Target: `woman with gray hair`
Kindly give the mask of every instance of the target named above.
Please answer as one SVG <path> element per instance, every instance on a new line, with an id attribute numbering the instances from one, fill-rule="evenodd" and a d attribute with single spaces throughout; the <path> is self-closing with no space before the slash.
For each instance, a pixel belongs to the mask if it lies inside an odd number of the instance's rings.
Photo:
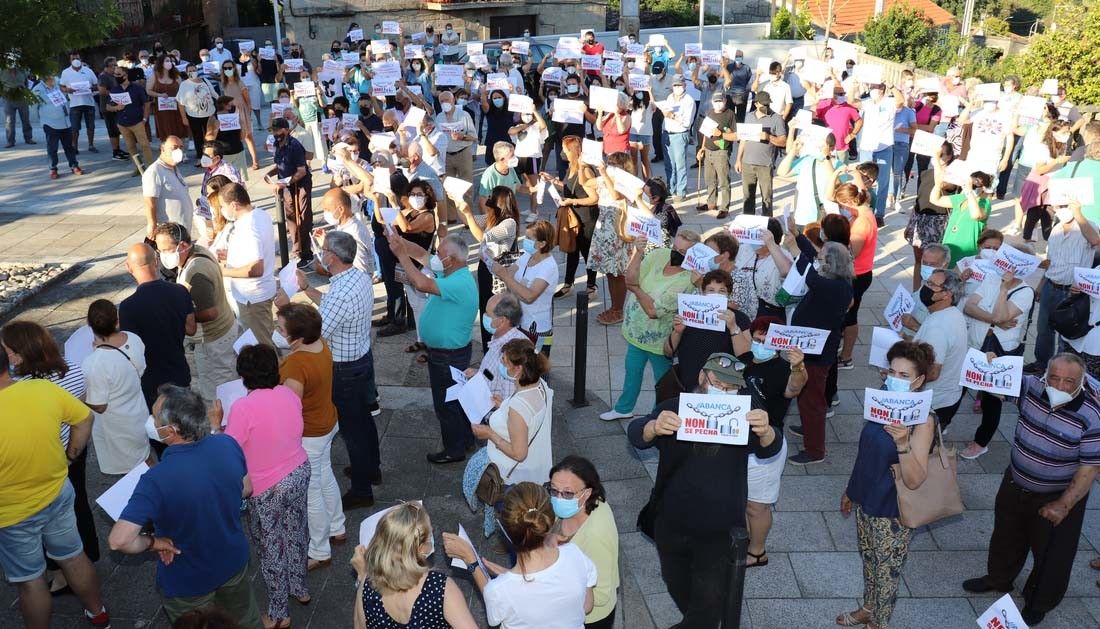
<path id="1" fill-rule="evenodd" d="M 808 380 L 798 398 L 798 409 L 803 422 L 801 426 L 790 426 L 791 432 L 803 438 L 803 449 L 788 459 L 792 464 L 805 465 L 822 462 L 825 457 L 825 412 L 829 405 L 824 391 L 830 370 L 837 359 L 837 350 L 841 339 L 845 317 L 854 296 L 852 283 L 855 277 L 851 253 L 845 245 L 835 242 L 825 242 L 819 252 L 805 235 L 797 235 L 796 242 L 801 254 L 795 264 L 799 272 L 806 271 L 807 293 L 797 305 L 791 318 L 791 325 L 827 330 L 829 334 L 822 352 L 816 355 L 806 354 L 805 358 Z"/>

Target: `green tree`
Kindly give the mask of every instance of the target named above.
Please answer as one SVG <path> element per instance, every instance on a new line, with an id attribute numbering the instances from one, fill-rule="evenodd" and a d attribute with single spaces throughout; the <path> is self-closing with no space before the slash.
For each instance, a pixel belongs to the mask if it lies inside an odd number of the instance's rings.
<path id="1" fill-rule="evenodd" d="M 1083 5 L 1060 4 L 1053 15 L 1057 28 L 1048 30 L 1032 39 L 1026 51 L 1008 60 L 1006 70 L 1019 75 L 1024 86 L 1040 85 L 1044 78 L 1058 78 L 1060 86 L 1064 86 L 1071 101 L 1078 104 L 1100 105 L 1100 4 L 1095 0 L 1089 0 Z"/>
<path id="2" fill-rule="evenodd" d="M 991 16 L 986 18 L 981 25 L 983 31 L 985 35 L 994 36 L 1003 36 L 1009 34 L 1010 30 L 1010 26 L 1008 22 L 1000 18 Z"/>
<path id="3" fill-rule="evenodd" d="M 791 12 L 785 7 L 779 8 L 773 17 L 768 39 L 779 40 L 787 40 L 792 39 L 792 20 L 795 26 L 795 39 L 810 40 L 814 38 L 814 30 L 811 20 L 810 12 L 807 3 L 803 2 L 796 16 L 792 16 Z"/>
<path id="4" fill-rule="evenodd" d="M 12 68 L 21 68 L 40 76 L 58 73 L 58 59 L 71 50 L 77 50 L 101 43 L 121 21 L 117 3 L 111 0 L 5 0 L 3 14 L 6 32 L 12 35 L 0 44 L 0 71 Z M 32 97 L 27 89 L 6 90 L 0 87 L 0 96 L 17 100 L 28 100 Z"/>
<path id="5" fill-rule="evenodd" d="M 944 43 L 942 34 L 921 11 L 904 4 L 895 4 L 883 14 L 867 22 L 858 40 L 859 44 L 866 47 L 867 54 L 898 62 L 918 63 L 923 58 L 929 56 L 930 49 L 936 48 L 935 54 L 943 55 L 949 51 L 940 48 Z"/>

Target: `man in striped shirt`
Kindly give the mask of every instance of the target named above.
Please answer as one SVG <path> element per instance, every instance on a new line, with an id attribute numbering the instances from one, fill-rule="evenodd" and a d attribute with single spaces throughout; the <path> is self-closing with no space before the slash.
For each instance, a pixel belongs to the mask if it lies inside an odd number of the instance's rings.
<path id="1" fill-rule="evenodd" d="M 1066 591 L 1081 532 L 1088 492 L 1100 468 L 1100 403 L 1084 385 L 1085 365 L 1077 355 L 1062 353 L 1050 359 L 1044 378 L 1025 377 L 1018 404 L 1020 411 L 1012 446 L 1010 463 L 996 497 L 994 529 L 989 547 L 986 576 L 964 581 L 963 588 L 970 592 L 1011 591 L 1030 549 L 1035 553 L 1034 566 L 1022 591 L 1026 602 L 1021 617 L 1032 627 L 1060 603 Z"/>

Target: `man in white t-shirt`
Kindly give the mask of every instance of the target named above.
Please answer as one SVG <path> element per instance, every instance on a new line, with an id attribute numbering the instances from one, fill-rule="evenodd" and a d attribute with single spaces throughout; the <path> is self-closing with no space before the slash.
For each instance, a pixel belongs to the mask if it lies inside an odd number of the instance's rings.
<path id="1" fill-rule="evenodd" d="M 793 104 L 791 88 L 783 77 L 783 65 L 778 62 L 772 62 L 769 67 L 769 73 L 765 75 L 758 75 L 753 84 L 753 91 L 757 92 L 761 90 L 768 92 L 771 96 L 771 109 L 782 117 L 786 122 L 789 118 Z"/>
<path id="2" fill-rule="evenodd" d="M 859 106 L 863 124 L 857 143 L 860 162 L 872 161 L 878 165 L 874 211 L 879 227 L 883 227 L 888 188 L 892 164 L 895 127 L 895 117 L 897 110 L 904 102 L 904 95 L 894 87 L 891 95 L 887 95 L 884 84 L 868 85 L 869 97 L 859 102 Z"/>
<path id="3" fill-rule="evenodd" d="M 954 271 L 936 269 L 922 287 L 919 295 L 929 314 L 912 340 L 931 344 L 935 353 L 935 363 L 925 378 L 933 393 L 932 406 L 945 433 L 951 421 L 958 410 L 963 392 L 958 380 L 969 347 L 965 316 L 956 306 L 964 294 L 964 283 Z"/>
<path id="4" fill-rule="evenodd" d="M 960 116 L 960 124 L 965 123 L 968 117 L 971 124 L 971 136 L 966 161 L 971 170 L 990 174 L 995 180 L 1007 167 L 1013 146 L 1012 117 L 1011 112 L 999 111 L 998 106 L 999 94 L 990 93 L 985 95 L 980 110 Z"/>
<path id="5" fill-rule="evenodd" d="M 86 129 L 88 144 L 88 150 L 93 153 L 99 152 L 94 145 L 95 115 L 95 103 L 93 94 L 97 88 L 98 78 L 94 71 L 89 67 L 83 64 L 79 53 L 75 52 L 70 55 L 70 65 L 61 72 L 59 83 L 61 91 L 69 96 L 69 113 L 73 139 L 73 147 L 77 147 L 80 128 L 82 120 Z"/>
<path id="6" fill-rule="evenodd" d="M 225 228 L 230 230 L 226 249 L 215 251 L 223 266 L 223 277 L 228 278 L 232 295 L 237 304 L 239 316 L 242 325 L 253 332 L 259 342 L 273 346 L 274 320 L 272 314 L 273 300 L 276 294 L 274 229 L 271 219 L 265 211 L 254 209 L 247 191 L 240 184 L 232 183 L 218 191 L 223 211 L 233 218 L 233 223 Z"/>

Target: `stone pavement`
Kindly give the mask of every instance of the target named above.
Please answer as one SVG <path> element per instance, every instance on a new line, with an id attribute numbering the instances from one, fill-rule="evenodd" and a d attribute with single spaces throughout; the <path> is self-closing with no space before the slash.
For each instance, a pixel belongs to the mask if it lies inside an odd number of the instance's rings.
<path id="1" fill-rule="evenodd" d="M 874 282 L 864 301 L 855 370 L 841 373 L 841 402 L 827 432 L 828 461 L 805 469 L 787 465 L 768 546 L 770 565 L 748 571 L 743 626 L 761 629 L 776 627 L 833 627 L 836 614 L 857 608 L 863 589 L 852 518 L 842 518 L 837 507 L 853 462 L 861 425 L 861 388 L 877 384 L 876 370 L 866 366 L 871 325 L 883 325 L 882 309 L 898 282 L 909 284 L 911 253 L 901 234 L 907 217 L 891 212 L 881 233 Z M 89 176 L 47 180 L 43 145 L 0 151 L 0 169 L 9 185 L 0 191 L 0 260 L 84 262 L 84 266 L 64 284 L 53 287 L 26 304 L 16 316 L 40 321 L 62 339 L 82 323 L 89 302 L 100 297 L 119 301 L 133 289 L 122 263 L 125 247 L 141 238 L 140 188 L 123 163 L 106 160 L 103 140 L 100 155 L 80 154 Z M 631 629 L 666 628 L 680 619 L 662 581 L 653 545 L 634 528 L 635 516 L 648 497 L 656 467 L 655 453 L 634 451 L 624 437 L 625 422 L 603 423 L 596 418 L 621 391 L 625 346 L 618 327 L 606 328 L 593 321 L 607 297 L 601 279 L 601 291 L 592 297 L 587 333 L 586 390 L 591 407 L 571 407 L 574 350 L 577 338 L 575 302 L 572 296 L 555 302 L 554 369 L 548 379 L 556 394 L 553 445 L 556 459 L 572 451 L 593 459 L 604 480 L 620 531 L 622 578 L 618 625 Z M 1007 459 L 1015 418 L 1007 411 L 988 454 L 976 461 L 959 461 L 960 485 L 967 512 L 915 534 L 892 626 L 966 628 L 995 598 L 967 596 L 960 586 L 963 579 L 982 574 L 993 520 L 993 498 Z M 432 514 L 435 531 L 478 530 L 480 518 L 465 507 L 460 490 L 461 467 L 431 467 L 422 457 L 440 442 L 424 368 L 401 350 L 412 340 L 406 335 L 375 341 L 377 375 L 384 411 L 378 422 L 382 442 L 384 483 L 377 488 L 378 509 L 408 499 L 423 499 Z M 152 556 L 122 556 L 105 550 L 110 519 L 94 506 L 104 552 L 97 565 L 115 627 L 167 627 L 154 585 Z M 1041 625 L 1054 628 L 1100 627 L 1100 593 L 1087 563 L 1100 547 L 1100 497 L 1091 500 L 1067 598 Z M 333 567 L 310 574 L 308 583 L 316 601 L 308 607 L 292 606 L 294 627 L 348 627 L 354 591 L 348 565 L 352 544 L 335 548 Z M 81 626 L 79 605 L 72 596 L 56 599 L 53 627 Z M 0 584 L 0 627 L 20 627 L 15 589 Z M 948 440 L 966 442 L 979 421 L 966 398 Z M 704 231 L 719 226 L 713 216 L 695 214 L 693 197 L 681 209 L 686 227 Z M 97 496 L 115 480 L 99 474 L 92 456 L 89 466 L 89 494 Z M 458 577 L 476 618 L 485 619 L 480 599 L 462 576 Z M 250 187 L 259 206 L 270 206 L 270 195 L 254 180 Z M 353 541 L 360 521 L 374 509 L 348 513 Z M 1004 227 L 1012 210 L 999 205 L 991 224 Z M 339 439 L 333 453 L 338 469 L 347 459 Z M 265 598 L 262 580 L 253 574 L 254 588 L 261 605 Z M 653 404 L 652 392 L 641 394 L 639 412 Z M 437 535 L 436 565 L 443 568 L 442 544 Z M 497 550 L 492 539 L 481 547 L 492 556 Z M 776 196 L 787 198 L 793 189 L 786 185 Z M 1016 582 L 1022 586 L 1029 566 Z"/>

